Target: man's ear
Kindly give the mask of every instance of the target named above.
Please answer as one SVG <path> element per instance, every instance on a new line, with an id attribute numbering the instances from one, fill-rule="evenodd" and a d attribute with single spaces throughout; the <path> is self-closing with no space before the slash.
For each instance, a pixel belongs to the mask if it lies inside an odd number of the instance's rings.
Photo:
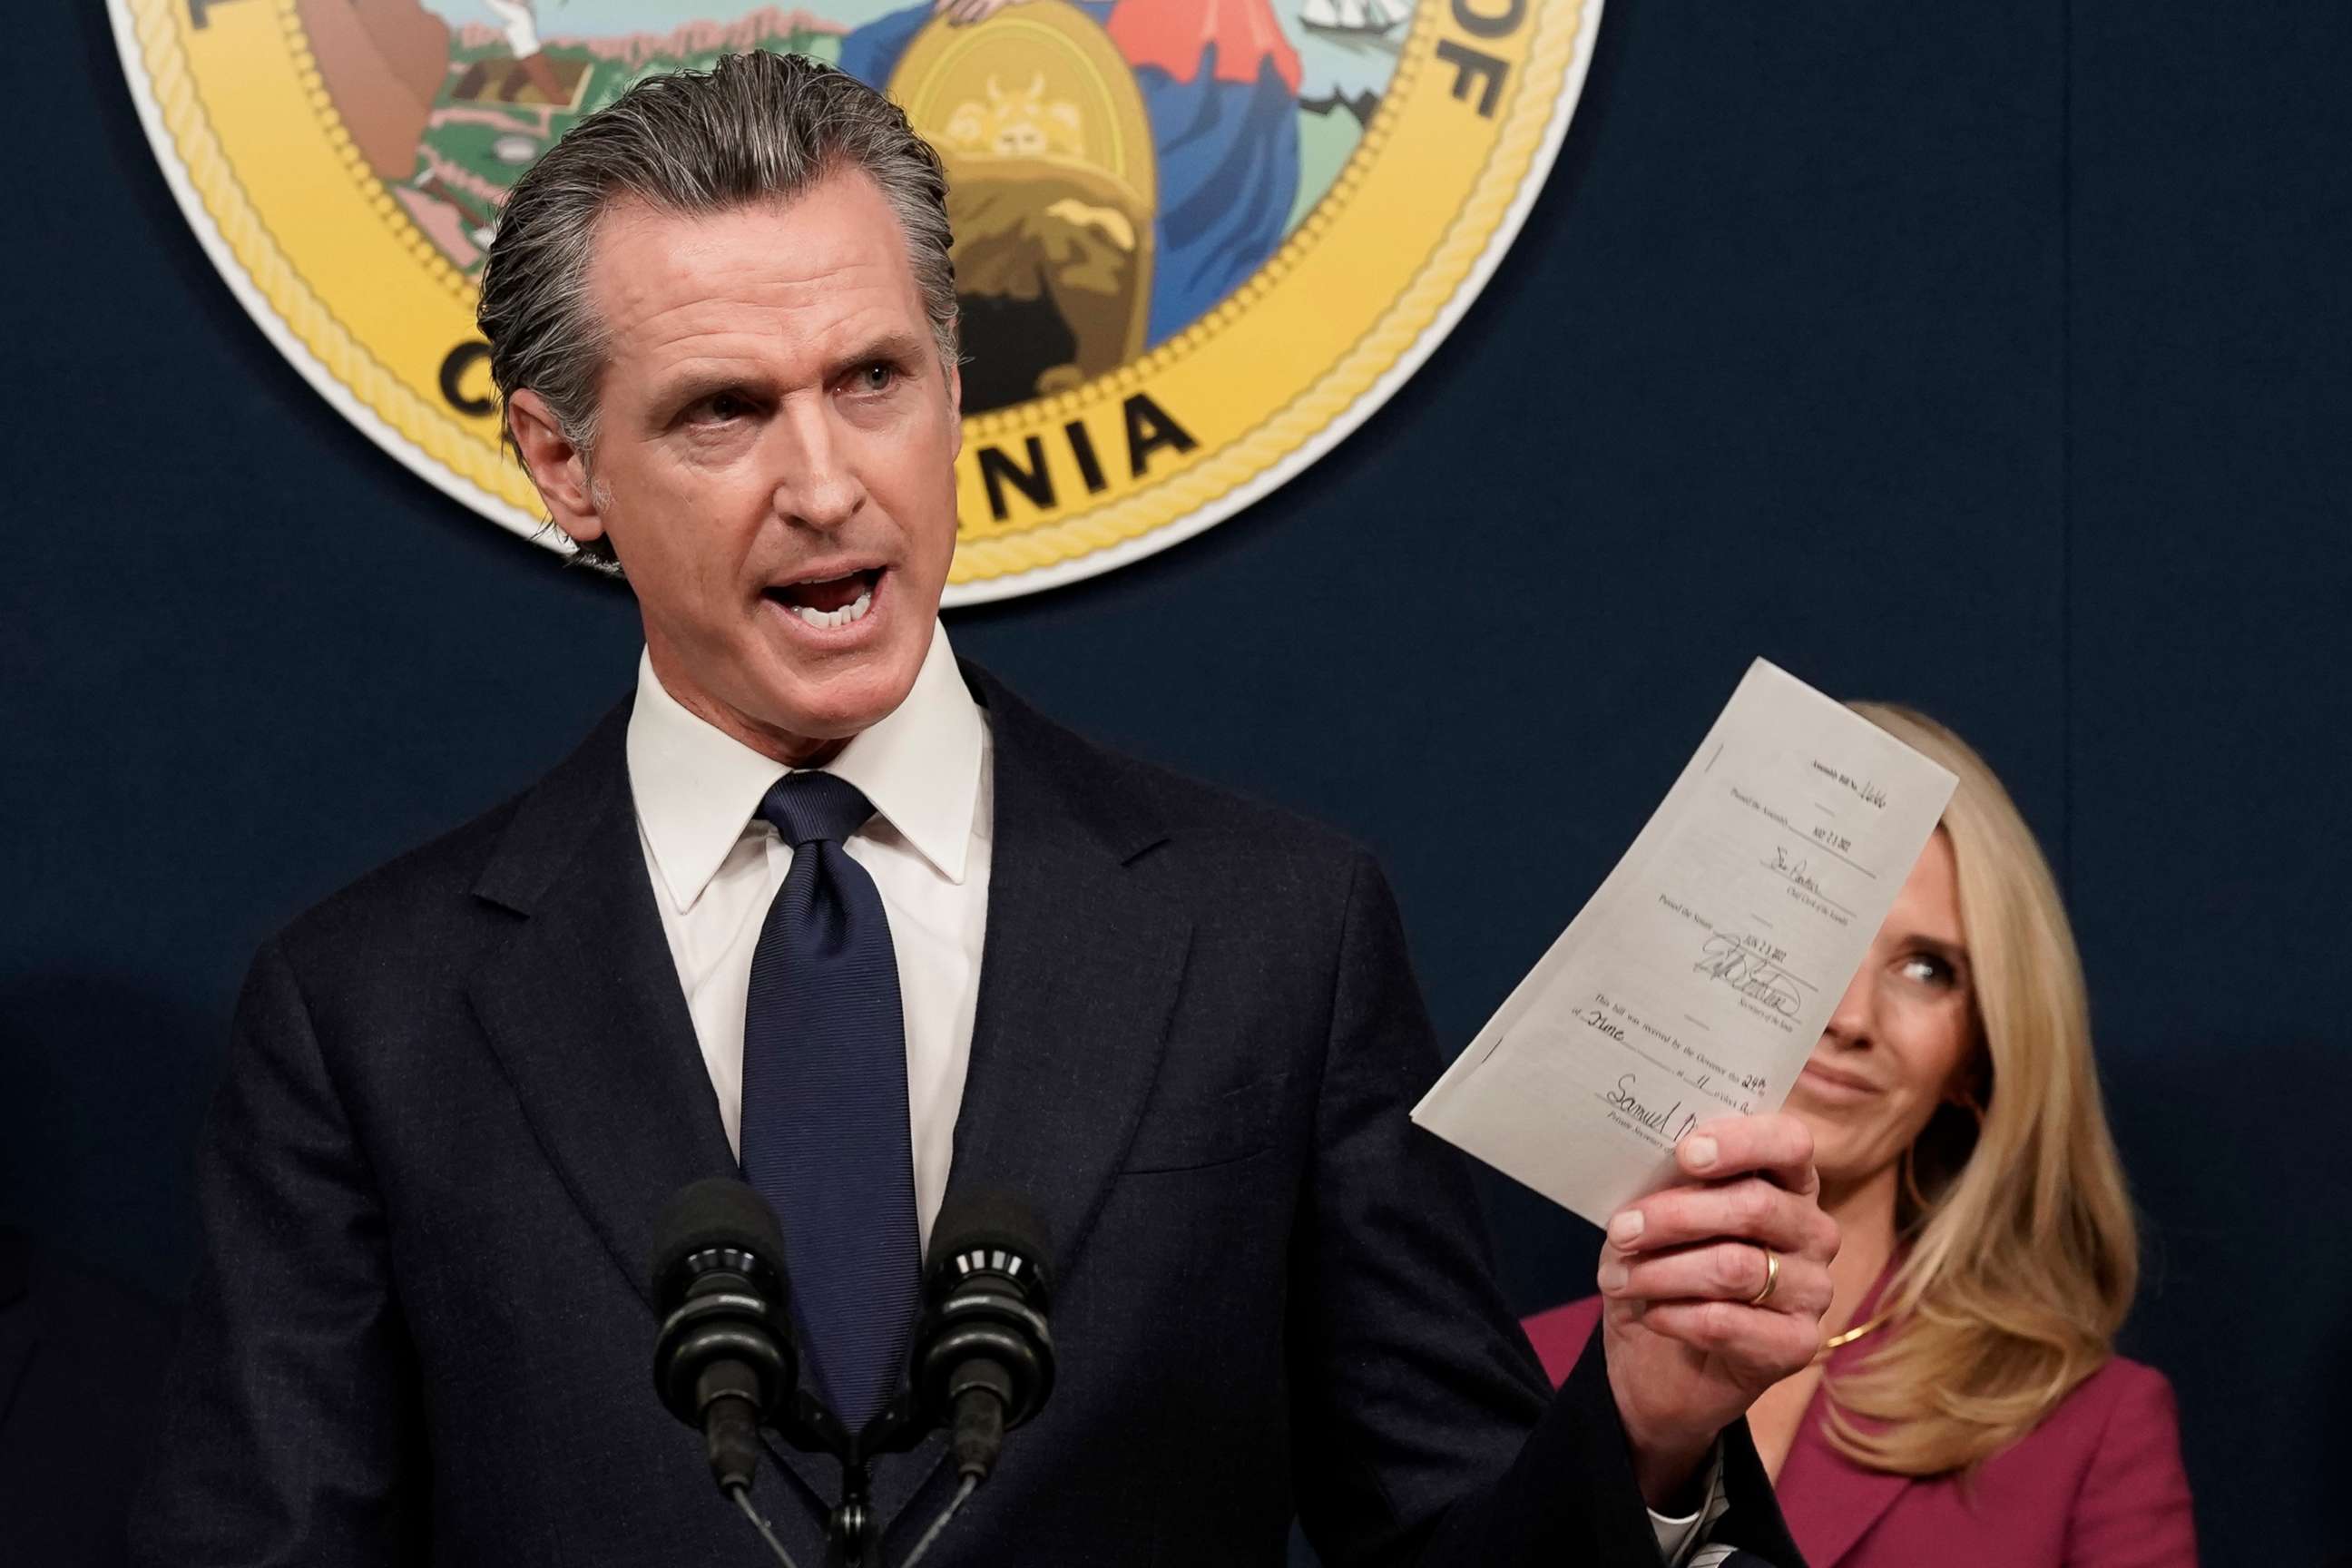
<path id="1" fill-rule="evenodd" d="M 960 364 L 951 363 L 946 366 L 947 379 L 948 411 L 951 425 L 950 462 L 961 456 L 961 384 Z"/>
<path id="2" fill-rule="evenodd" d="M 507 402 L 507 418 L 515 444 L 553 523 L 577 543 L 587 543 L 603 536 L 605 528 L 594 500 L 583 453 L 564 434 L 543 398 L 529 388 L 516 391 Z"/>

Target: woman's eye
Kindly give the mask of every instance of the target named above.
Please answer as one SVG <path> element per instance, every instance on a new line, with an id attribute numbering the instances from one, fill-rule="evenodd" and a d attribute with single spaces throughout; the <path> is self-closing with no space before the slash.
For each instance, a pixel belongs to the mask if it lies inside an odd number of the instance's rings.
<path id="1" fill-rule="evenodd" d="M 1953 966 L 1941 958 L 1925 954 L 1915 954 L 1902 961 L 1898 972 L 1906 979 L 1915 983 L 1941 988 L 1950 986 L 1958 977 Z"/>

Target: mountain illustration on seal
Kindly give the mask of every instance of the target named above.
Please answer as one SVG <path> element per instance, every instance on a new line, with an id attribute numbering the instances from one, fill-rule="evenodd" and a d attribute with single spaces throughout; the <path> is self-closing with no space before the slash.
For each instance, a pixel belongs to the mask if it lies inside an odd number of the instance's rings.
<path id="1" fill-rule="evenodd" d="M 1410 0 L 981 0 L 979 20 L 950 21 L 930 0 L 814 0 L 807 5 L 729 5 L 725 0 L 294 0 L 294 9 L 340 120 L 405 224 L 462 279 L 477 272 L 511 184 L 569 126 L 651 74 L 710 66 L 722 54 L 753 48 L 801 53 L 835 64 L 896 97 L 948 163 L 966 353 L 964 409 L 974 414 L 1073 388 L 1185 331 L 1261 266 L 1329 190 L 1386 91 L 1414 8 Z"/>

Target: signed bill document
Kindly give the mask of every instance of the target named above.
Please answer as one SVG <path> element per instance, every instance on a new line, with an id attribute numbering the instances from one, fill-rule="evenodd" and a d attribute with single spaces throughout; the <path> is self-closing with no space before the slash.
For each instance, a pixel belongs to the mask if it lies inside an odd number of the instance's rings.
<path id="1" fill-rule="evenodd" d="M 1779 1109 L 1937 825 L 1956 783 L 1952 775 L 1863 718 L 1759 658 L 1626 854 L 1551 948 L 1414 1110 L 1414 1121 L 1596 1224 L 1674 1178 L 1673 1145 L 1700 1121 Z"/>

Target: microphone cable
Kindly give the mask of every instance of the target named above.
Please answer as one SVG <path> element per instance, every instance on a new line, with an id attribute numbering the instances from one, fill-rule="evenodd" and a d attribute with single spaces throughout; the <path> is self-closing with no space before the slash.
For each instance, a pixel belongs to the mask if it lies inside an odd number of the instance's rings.
<path id="1" fill-rule="evenodd" d="M 899 1567 L 915 1568 L 979 1486 L 979 1478 L 968 1474 L 961 1479 L 958 1489 Z M 730 1488 L 727 1492 L 768 1546 L 782 1568 L 798 1568 L 793 1559 L 751 1500 L 748 1488 Z"/>
<path id="2" fill-rule="evenodd" d="M 938 1539 L 966 1500 L 972 1495 L 979 1484 L 979 1477 L 967 1473 L 962 1479 L 957 1491 L 942 1511 L 901 1564 L 901 1568 L 915 1568 L 930 1547 Z"/>
<path id="3" fill-rule="evenodd" d="M 783 1568 L 797 1568 L 797 1565 L 771 1527 L 751 1501 L 748 1487 L 729 1487 L 728 1492 L 770 1548 Z"/>

